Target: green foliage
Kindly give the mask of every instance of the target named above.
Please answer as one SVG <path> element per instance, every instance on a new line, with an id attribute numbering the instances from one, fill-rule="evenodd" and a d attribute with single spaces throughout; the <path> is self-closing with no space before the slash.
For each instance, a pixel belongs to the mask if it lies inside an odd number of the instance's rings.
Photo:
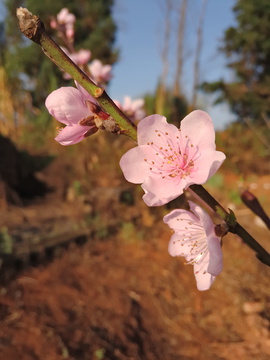
<path id="1" fill-rule="evenodd" d="M 163 115 L 167 118 L 168 122 L 175 124 L 178 128 L 181 120 L 187 115 L 188 111 L 188 104 L 187 99 L 183 96 L 175 96 L 170 89 L 166 89 L 163 94 L 164 98 L 162 109 L 156 109 L 159 107 L 157 103 L 158 99 L 158 93 L 159 89 L 157 87 L 155 94 L 147 94 L 144 96 L 145 106 L 146 113 L 149 114 L 158 113 Z"/>
<path id="2" fill-rule="evenodd" d="M 232 189 L 228 192 L 229 198 L 229 199 L 233 204 L 238 205 L 242 204 L 242 202 L 239 191 L 238 189 Z"/>
<path id="3" fill-rule="evenodd" d="M 75 191 L 76 196 L 80 196 L 83 195 L 83 191 L 81 182 L 78 180 L 74 180 L 73 185 L 73 187 Z"/>
<path id="4" fill-rule="evenodd" d="M 101 349 L 96 350 L 94 353 L 96 359 L 99 360 L 103 360 L 105 357 L 106 350 L 103 348 L 99 348 Z"/>
<path id="5" fill-rule="evenodd" d="M 147 115 L 148 114 L 154 114 L 155 112 L 155 95 L 151 94 L 152 93 L 148 93 L 144 95 L 144 107 Z"/>
<path id="6" fill-rule="evenodd" d="M 137 241 L 138 240 L 142 240 L 143 238 L 143 230 L 139 230 L 135 227 L 134 223 L 130 222 L 123 222 L 119 233 L 119 238 L 120 238 L 127 243 L 133 243 Z"/>
<path id="7" fill-rule="evenodd" d="M 5 254 L 11 254 L 13 249 L 13 242 L 12 237 L 9 233 L 7 228 L 6 227 L 2 227 L 0 230 L 0 253 Z"/>
<path id="8" fill-rule="evenodd" d="M 114 48 L 116 25 L 112 17 L 111 11 L 114 1 L 110 0 L 89 1 L 85 0 L 72 0 L 68 1 L 62 0 L 57 1 L 51 0 L 42 1 L 30 0 L 21 1 L 17 0 L 5 0 L 8 15 L 5 23 L 7 40 L 9 45 L 6 49 L 4 55 L 4 61 L 7 68 L 10 81 L 14 89 L 20 88 L 30 91 L 33 99 L 33 104 L 39 108 L 48 94 L 58 86 L 68 85 L 67 81 L 63 80 L 61 71 L 48 59 L 37 45 L 29 41 L 23 37 L 18 29 L 15 11 L 17 7 L 22 6 L 28 8 L 31 12 L 40 16 L 48 32 L 53 36 L 54 32 L 49 25 L 51 16 L 55 16 L 63 7 L 67 7 L 76 16 L 75 31 L 75 44 L 76 50 L 83 49 L 90 49 L 92 53 L 92 59 L 99 58 L 103 63 L 112 64 L 117 60 L 117 52 Z M 65 45 L 57 40 L 60 46 Z"/>
<path id="9" fill-rule="evenodd" d="M 269 117 L 270 115 L 270 69 L 269 65 L 270 59 L 270 40 L 269 36 L 270 30 L 270 2 L 267 0 L 238 0 L 233 9 L 236 21 L 236 26 L 229 27 L 226 31 L 223 40 L 223 45 L 220 50 L 228 57 L 228 66 L 233 72 L 235 76 L 233 82 L 226 82 L 223 80 L 213 83 L 206 83 L 201 86 L 205 91 L 212 92 L 218 92 L 217 102 L 226 101 L 228 102 L 233 112 L 238 115 L 238 118 L 241 122 L 245 117 L 249 118 L 255 122 L 262 122 L 261 114 L 264 114 Z"/>
<path id="10" fill-rule="evenodd" d="M 223 190 L 222 189 L 224 186 L 224 176 L 220 173 L 215 173 L 208 181 L 208 186 L 213 187 L 217 189 Z"/>

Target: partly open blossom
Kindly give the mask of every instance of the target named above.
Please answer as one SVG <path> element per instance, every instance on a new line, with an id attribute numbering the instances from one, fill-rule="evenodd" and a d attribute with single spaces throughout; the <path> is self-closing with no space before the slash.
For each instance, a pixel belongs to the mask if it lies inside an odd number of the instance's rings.
<path id="1" fill-rule="evenodd" d="M 61 24 L 74 24 L 76 19 L 75 15 L 69 12 L 70 11 L 66 8 L 62 8 L 58 14 L 57 15 L 57 21 Z"/>
<path id="2" fill-rule="evenodd" d="M 76 83 L 77 89 L 74 87 L 63 87 L 52 92 L 47 98 L 45 104 L 50 114 L 60 122 L 66 125 L 55 138 L 61 145 L 70 145 L 75 144 L 81 141 L 86 137 L 97 131 L 97 128 L 93 119 L 93 114 L 89 109 L 88 103 L 92 103 L 97 104 L 94 98 L 82 87 Z"/>
<path id="3" fill-rule="evenodd" d="M 127 115 L 130 120 L 135 121 L 133 122 L 140 121 L 145 116 L 145 112 L 143 108 L 144 106 L 144 100 L 140 98 L 138 99 L 133 100 L 128 96 L 124 96 L 124 100 L 122 105 L 119 101 L 115 100 L 114 101 L 121 110 Z"/>
<path id="4" fill-rule="evenodd" d="M 145 193 L 143 199 L 148 206 L 159 206 L 167 203 L 182 194 L 185 189 L 192 184 L 203 184 L 215 173 L 224 161 L 225 156 L 222 152 L 216 151 L 215 140 L 215 134 L 212 120 L 208 114 L 199 110 L 192 112 L 182 120 L 180 130 L 172 124 L 168 124 L 165 117 L 158 115 L 151 115 L 140 121 L 138 125 L 138 146 L 128 151 L 120 160 L 120 165 L 126 179 L 131 182 L 137 184 L 141 183 Z"/>
<path id="5" fill-rule="evenodd" d="M 215 226 L 210 217 L 204 210 L 193 202 L 189 201 L 190 211 L 180 209 L 174 210 L 164 217 L 164 221 L 174 232 L 170 240 L 168 249 L 171 256 L 182 256 L 186 258 L 188 264 L 194 265 L 194 273 L 197 283 L 198 290 L 208 290 L 214 281 L 216 276 L 220 274 L 223 265 L 222 261 L 221 238 L 215 235 L 214 226 Z"/>
<path id="6" fill-rule="evenodd" d="M 103 65 L 100 60 L 96 59 L 89 64 L 90 77 L 94 80 L 93 81 L 99 85 L 102 84 L 107 83 L 112 77 L 112 69 L 111 65 Z"/>
<path id="7" fill-rule="evenodd" d="M 74 14 L 70 13 L 68 9 L 64 8 L 57 14 L 56 19 L 52 19 L 50 24 L 52 28 L 58 29 L 58 30 L 62 29 L 68 39 L 73 39 L 74 35 L 74 25 L 76 18 Z"/>

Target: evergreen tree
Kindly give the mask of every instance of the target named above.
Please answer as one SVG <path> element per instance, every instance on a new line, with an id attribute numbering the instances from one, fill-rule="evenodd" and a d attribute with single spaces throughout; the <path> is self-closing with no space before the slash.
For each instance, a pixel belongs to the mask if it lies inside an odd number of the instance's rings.
<path id="1" fill-rule="evenodd" d="M 16 8 L 22 6 L 27 8 L 33 13 L 40 16 L 49 34 L 54 34 L 54 32 L 50 27 L 51 16 L 56 16 L 62 8 L 66 7 L 76 16 L 75 31 L 75 44 L 76 50 L 83 49 L 89 49 L 92 53 L 92 59 L 98 58 L 105 64 L 113 64 L 117 59 L 117 52 L 113 47 L 115 39 L 116 25 L 112 17 L 112 7 L 115 0 L 97 0 L 93 1 L 83 0 L 48 0 L 44 1 L 28 0 L 23 1 L 19 0 L 5 0 L 7 9 L 6 28 L 6 35 L 9 46 L 5 53 L 5 64 L 13 90 L 13 94 L 22 87 L 31 92 L 34 105 L 40 108 L 44 103 L 44 100 L 50 92 L 60 86 L 68 85 L 67 81 L 63 80 L 63 73 L 45 56 L 40 47 L 24 38 L 18 29 L 16 15 Z M 58 41 L 58 45 L 64 45 Z"/>
<path id="2" fill-rule="evenodd" d="M 219 96 L 217 102 L 227 101 L 231 107 L 232 111 L 238 116 L 239 121 L 248 118 L 255 122 L 261 122 L 262 115 L 270 117 L 270 39 L 270 4 L 269 0 L 238 0 L 233 9 L 236 21 L 236 25 L 228 28 L 225 33 L 221 50 L 227 56 L 229 61 L 228 66 L 235 74 L 234 81 L 230 82 L 226 82 L 223 80 L 213 83 L 203 83 L 203 89 L 210 92 L 219 92 Z"/>

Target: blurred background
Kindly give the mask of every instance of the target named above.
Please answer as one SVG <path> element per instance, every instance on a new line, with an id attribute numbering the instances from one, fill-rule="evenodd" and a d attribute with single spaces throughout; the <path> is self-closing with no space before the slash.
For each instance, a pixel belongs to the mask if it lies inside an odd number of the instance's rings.
<path id="1" fill-rule="evenodd" d="M 209 112 L 215 124 L 217 149 L 224 152 L 227 158 L 221 169 L 205 186 L 224 207 L 234 210 L 239 222 L 270 252 L 269 233 L 263 222 L 242 204 L 240 194 L 247 189 L 257 197 L 266 211 L 270 213 L 270 101 L 270 4 L 268 0 L 168 0 L 130 1 L 118 0 L 36 1 L 0 0 L 0 312 L 0 353 L 2 359 L 103 359 L 222 360 L 237 356 L 242 360 L 254 359 L 265 360 L 270 358 L 270 340 L 269 269 L 257 260 L 251 250 L 234 234 L 227 235 L 223 240 L 224 270 L 208 292 L 197 292 L 191 266 L 185 266 L 183 259 L 170 258 L 166 250 L 171 233 L 162 222 L 162 217 L 174 208 L 181 207 L 183 199 L 179 198 L 162 208 L 148 208 L 141 199 L 143 193 L 140 187 L 125 182 L 118 164 L 121 156 L 135 144 L 129 139 L 100 131 L 75 146 L 63 147 L 54 140 L 59 123 L 49 115 L 44 104 L 46 98 L 55 88 L 74 85 L 44 54 L 39 47 L 21 36 L 16 19 L 16 7 L 23 6 L 41 17 L 50 35 L 63 47 L 68 41 L 51 23 L 65 6 L 76 18 L 71 50 L 75 53 L 84 48 L 91 51 L 90 64 L 95 58 L 112 67 L 113 78 L 106 84 L 106 90 L 112 98 L 122 103 L 127 95 L 133 100 L 143 99 L 143 110 L 146 115 L 157 113 L 165 115 L 169 121 L 178 126 L 181 119 L 192 110 L 201 109 Z"/>

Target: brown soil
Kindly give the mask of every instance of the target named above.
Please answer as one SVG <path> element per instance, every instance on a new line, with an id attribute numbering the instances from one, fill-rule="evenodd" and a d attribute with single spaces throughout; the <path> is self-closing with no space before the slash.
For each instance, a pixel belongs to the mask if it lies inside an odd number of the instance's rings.
<path id="1" fill-rule="evenodd" d="M 96 165 L 94 155 L 90 155 L 91 162 L 78 165 L 77 174 L 88 168 L 87 178 L 80 177 L 81 190 L 69 183 L 70 169 L 63 158 L 57 160 L 39 176 L 56 190 L 26 207 L 18 207 L 7 204 L 5 210 L 2 206 L 0 225 L 6 226 L 11 233 L 17 229 L 23 232 L 30 228 L 45 232 L 44 224 L 54 220 L 55 224 L 50 231 L 58 232 L 57 223 L 79 224 L 90 229 L 92 233 L 84 245 L 71 244 L 57 253 L 50 261 L 41 261 L 37 267 L 26 266 L 11 280 L 2 284 L 0 288 L 0 358 L 4 360 L 58 360 L 62 359 L 91 360 L 149 360 L 225 360 L 229 359 L 254 360 L 266 360 L 270 358 L 270 301 L 269 285 L 270 269 L 256 259 L 253 252 L 234 235 L 228 235 L 224 240 L 224 269 L 209 291 L 199 293 L 196 289 L 191 266 L 185 266 L 182 259 L 171 258 L 166 251 L 171 231 L 162 223 L 162 216 L 169 210 L 163 209 L 148 209 L 141 200 L 141 189 L 125 184 L 116 165 L 105 174 Z M 242 205 L 238 205 L 239 219 L 264 247 L 270 250 L 268 233 Z M 270 188 L 264 185 L 270 183 L 270 177 L 252 180 L 259 186 L 255 191 L 265 206 L 270 193 Z M 225 191 L 213 190 L 226 207 L 230 201 L 228 194 L 235 185 L 237 178 L 228 177 Z M 123 187 L 134 189 L 126 193 L 131 199 L 118 200 Z M 91 170 L 89 163 L 93 167 L 97 176 L 93 179 Z M 91 183 L 91 189 L 83 188 L 86 182 Z"/>

